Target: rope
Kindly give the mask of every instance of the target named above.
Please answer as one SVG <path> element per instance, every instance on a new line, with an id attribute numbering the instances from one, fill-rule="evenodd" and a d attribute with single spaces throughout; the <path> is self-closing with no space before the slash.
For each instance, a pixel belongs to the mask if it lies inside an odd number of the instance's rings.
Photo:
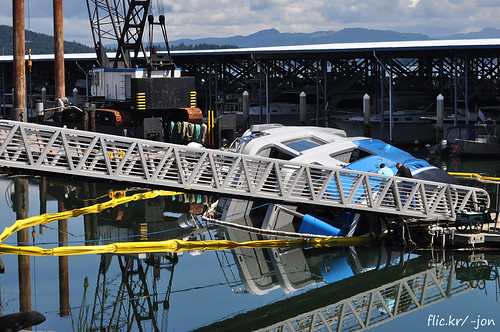
<path id="1" fill-rule="evenodd" d="M 194 124 L 194 128 L 193 139 L 194 142 L 198 143 L 200 142 L 200 138 L 201 126 L 200 124 Z"/>
<path id="2" fill-rule="evenodd" d="M 201 124 L 200 135 L 200 143 L 203 144 L 205 143 L 207 130 L 207 125 L 204 123 Z"/>

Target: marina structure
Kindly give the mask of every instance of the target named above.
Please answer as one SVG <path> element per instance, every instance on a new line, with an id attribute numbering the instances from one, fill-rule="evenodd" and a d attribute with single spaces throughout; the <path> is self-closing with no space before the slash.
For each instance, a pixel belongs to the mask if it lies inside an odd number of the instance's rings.
<path id="1" fill-rule="evenodd" d="M 196 148 L 184 148 L 143 143 L 140 139 L 149 138 L 163 144 L 166 131 L 185 128 L 177 125 L 182 123 L 198 125 L 201 133 L 203 114 L 197 103 L 198 96 L 205 100 L 201 107 L 209 114 L 215 107 L 215 118 L 222 121 L 224 113 L 243 113 L 243 129 L 249 127 L 248 112 L 252 99 L 243 106 L 239 96 L 258 95 L 261 110 L 259 122 L 271 123 L 272 103 L 281 102 L 300 90 L 300 122 L 330 127 L 333 114 L 341 110 L 353 112 L 357 108 L 340 106 L 349 96 L 361 92 L 374 94 L 375 110 L 382 114 L 389 110 L 389 141 L 393 141 L 394 101 L 399 98 L 408 99 L 405 93 L 416 92 L 416 99 L 421 109 L 431 91 L 440 93 L 452 88 L 455 120 L 460 108 L 468 123 L 469 105 L 469 67 L 476 69 L 495 64 L 499 40 L 351 43 L 187 52 L 197 60 L 173 63 L 166 35 L 164 15 L 157 23 L 152 15 L 147 15 L 150 1 L 130 3 L 128 9 L 117 5 L 100 6 L 100 1 L 88 0 L 87 4 L 92 31 L 96 56 L 87 65 L 76 64 L 85 75 L 86 102 L 100 103 L 100 109 L 87 104 L 83 113 L 79 108 L 79 95 L 73 91 L 73 99 L 70 103 L 61 89 L 65 84 L 64 66 L 61 62 L 62 29 L 57 31 L 55 46 L 55 77 L 53 107 L 47 107 L 46 94 L 37 105 L 37 120 L 59 126 L 90 129 L 90 134 L 10 122 L 3 123 L 2 166 L 6 167 L 59 173 L 199 191 L 206 191 L 289 202 L 311 204 L 409 217 L 454 221 L 461 211 L 484 212 L 490 205 L 487 191 L 419 179 L 379 178 L 358 169 L 342 170 L 322 165 L 310 165 L 274 159 Z M 141 39 L 147 23 L 162 25 L 168 54 L 161 58 L 151 43 L 147 52 Z M 25 109 L 15 97 L 10 110 L 14 120 L 34 119 L 32 110 L 24 114 Z M 305 114 L 306 95 L 312 92 L 316 100 L 316 113 Z M 108 37 L 118 44 L 117 53 L 109 55 L 105 52 L 104 41 Z M 132 138 L 96 133 L 95 119 L 106 122 L 108 127 L 96 131 L 121 134 Z M 211 146 L 222 145 L 224 126 L 219 124 L 219 137 L 209 142 Z M 467 59 L 488 56 L 493 60 L 472 66 Z M 62 23 L 61 5 L 54 17 L 55 26 Z M 382 116 L 379 138 L 385 140 L 384 120 Z M 495 82 L 494 73 L 477 77 Z M 233 64 L 219 67 L 220 56 Z M 22 55 L 18 50 L 13 58 L 17 67 Z M 428 61 L 436 52 L 440 54 L 438 62 Z M 56 110 L 48 122 L 45 112 Z M 16 25 L 16 32 L 24 33 L 23 25 Z M 402 186 L 406 189 L 402 199 L 398 189 Z M 16 80 L 23 80 L 25 75 L 14 75 Z M 181 85 L 181 72 L 187 76 Z M 139 126 L 139 134 L 130 129 Z M 409 60 L 418 54 L 418 61 Z M 484 96 L 484 89 L 476 95 Z M 261 111 L 265 100 L 265 114 Z M 81 112 L 69 113 L 73 108 Z M 18 111 L 27 116 L 17 116 Z"/>
<path id="2" fill-rule="evenodd" d="M 495 96 L 498 89 L 500 40 L 496 39 L 446 40 L 334 44 L 276 47 L 247 48 L 227 50 L 183 51 L 173 51 L 172 56 L 185 76 L 195 77 L 199 108 L 215 110 L 217 116 L 225 112 L 241 110 L 241 96 L 244 91 L 249 92 L 252 105 L 260 105 L 264 111 L 269 105 L 270 114 L 261 113 L 261 122 L 272 121 L 272 104 L 281 101 L 298 106 L 299 94 L 304 90 L 312 110 L 308 117 L 309 124 L 324 123 L 329 117 L 342 111 L 362 110 L 362 97 L 366 94 L 371 96 L 373 113 L 417 109 L 435 111 L 435 100 L 439 93 L 443 95 L 446 108 L 453 114 L 474 108 L 477 103 L 484 111 L 495 107 L 498 103 Z M 73 88 L 78 85 L 81 100 L 90 94 L 91 77 L 89 73 L 97 59 L 95 54 L 65 54 L 65 62 L 70 76 L 66 78 L 66 95 L 71 97 Z M 45 84 L 47 76 L 43 76 L 44 82 L 37 82 L 37 77 L 42 78 L 40 74 L 50 72 L 54 64 L 52 55 L 34 55 L 32 59 L 32 84 L 39 87 Z M 0 61 L 4 78 L 2 89 L 3 105 L 10 105 L 12 56 L 1 56 Z M 30 98 L 40 98 L 40 91 L 34 90 Z M 47 88 L 48 96 L 52 95 L 53 85 L 49 82 Z M 115 54 L 109 53 L 108 58 L 113 59 Z"/>

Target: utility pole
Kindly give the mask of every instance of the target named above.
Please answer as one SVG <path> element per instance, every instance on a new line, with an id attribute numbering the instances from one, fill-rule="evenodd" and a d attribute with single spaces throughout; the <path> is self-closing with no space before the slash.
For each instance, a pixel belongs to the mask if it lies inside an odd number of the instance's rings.
<path id="1" fill-rule="evenodd" d="M 64 72 L 65 74 L 64 61 L 64 44 L 63 21 L 63 5 L 62 0 L 53 0 L 54 29 L 54 44 L 55 66 L 55 99 L 56 101 L 60 100 L 64 102 L 66 98 L 65 93 L 65 79 Z"/>
<path id="2" fill-rule="evenodd" d="M 13 106 L 11 114 L 11 120 L 27 122 L 26 97 L 26 84 L 25 61 L 25 39 L 24 0 L 12 0 L 13 6 L 13 38 L 14 66 L 13 70 L 14 78 L 14 85 Z"/>

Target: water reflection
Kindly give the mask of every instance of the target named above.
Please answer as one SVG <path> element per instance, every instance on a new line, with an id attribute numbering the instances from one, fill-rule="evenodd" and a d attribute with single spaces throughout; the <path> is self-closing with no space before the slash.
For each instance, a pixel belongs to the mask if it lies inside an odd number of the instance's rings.
<path id="1" fill-rule="evenodd" d="M 117 255 L 110 254 L 81 257 L 37 257 L 2 255 L 6 271 L 0 277 L 3 290 L 2 307 L 3 314 L 19 311 L 38 310 L 48 318 L 39 328 L 46 330 L 154 331 L 185 330 L 211 331 L 216 330 L 239 331 L 263 329 L 268 331 L 297 330 L 363 330 L 399 320 L 406 315 L 445 301 L 456 302 L 457 295 L 484 289 L 489 284 L 498 285 L 498 255 L 490 252 L 472 255 L 455 252 L 409 252 L 381 245 L 374 247 L 350 247 L 330 249 L 292 248 L 238 248 L 230 251 Z M 22 245 L 32 244 L 45 245 L 105 244 L 117 242 L 177 239 L 195 240 L 224 239 L 238 242 L 276 238 L 272 236 L 203 222 L 201 215 L 214 198 L 199 195 L 181 195 L 134 202 L 95 214 L 86 215 L 77 220 L 64 220 L 18 234 L 17 244 Z M 109 190 L 127 190 L 120 187 L 103 184 L 39 178 L 5 178 L 0 181 L 0 186 L 11 187 L 12 208 L 18 218 L 28 217 L 29 206 L 38 213 L 68 210 L 96 203 L 107 196 Z M 239 199 L 232 207 L 231 222 L 259 227 L 269 221 L 268 208 L 256 209 L 249 213 L 240 213 L 255 205 Z M 5 287 L 12 286 L 12 270 L 18 270 L 17 289 L 6 298 Z M 10 209 L 2 204 L 2 213 L 7 217 Z M 287 227 L 284 219 L 278 219 L 282 229 Z M 4 227 L 14 222 L 4 217 Z M 427 324 L 427 316 L 419 322 Z M 57 313 L 52 309 L 57 301 Z"/>

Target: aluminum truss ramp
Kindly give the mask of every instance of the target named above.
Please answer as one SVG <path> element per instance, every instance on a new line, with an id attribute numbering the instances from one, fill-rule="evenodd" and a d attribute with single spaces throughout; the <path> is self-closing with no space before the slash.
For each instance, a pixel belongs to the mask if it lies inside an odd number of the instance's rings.
<path id="1" fill-rule="evenodd" d="M 0 167 L 110 180 L 206 192 L 250 198 L 257 198 L 283 202 L 312 204 L 370 212 L 397 215 L 418 218 L 432 218 L 442 220 L 455 220 L 457 212 L 464 210 L 475 211 L 489 206 L 490 200 L 487 191 L 478 188 L 412 179 L 389 177 L 364 172 L 297 163 L 274 159 L 244 155 L 231 152 L 185 146 L 42 125 L 11 121 L 0 121 Z"/>

